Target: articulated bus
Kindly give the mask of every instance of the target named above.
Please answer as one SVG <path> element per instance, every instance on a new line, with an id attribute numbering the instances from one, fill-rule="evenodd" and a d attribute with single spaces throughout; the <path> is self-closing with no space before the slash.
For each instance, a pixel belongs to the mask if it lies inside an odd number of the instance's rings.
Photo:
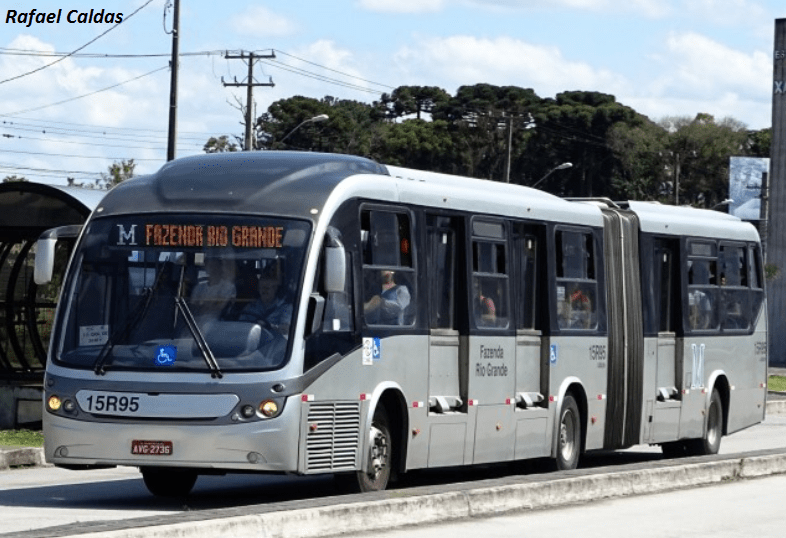
<path id="1" fill-rule="evenodd" d="M 46 461 L 67 469 L 137 466 L 151 494 L 169 496 L 187 495 L 199 475 L 238 472 L 333 474 L 360 491 L 381 490 L 400 473 L 419 469 L 550 457 L 555 469 L 575 469 L 582 453 L 654 443 L 670 456 L 716 453 L 724 436 L 764 420 L 767 367 L 766 304 L 760 243 L 754 226 L 718 212 L 650 203 L 563 199 L 526 187 L 383 166 L 365 158 L 314 153 L 255 152 L 196 156 L 170 162 L 153 175 L 127 180 L 108 193 L 79 232 L 61 292 L 45 375 L 44 429 Z M 58 229 L 37 243 L 36 280 L 50 280 Z"/>

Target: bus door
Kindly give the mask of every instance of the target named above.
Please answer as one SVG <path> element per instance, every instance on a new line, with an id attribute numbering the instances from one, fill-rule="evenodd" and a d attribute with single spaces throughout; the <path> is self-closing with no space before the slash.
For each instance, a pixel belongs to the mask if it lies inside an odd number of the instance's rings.
<path id="1" fill-rule="evenodd" d="M 496 219 L 476 217 L 471 220 L 471 237 L 469 243 L 469 272 L 468 293 L 470 317 L 468 343 L 468 392 L 470 415 L 475 412 L 473 463 L 513 460 L 515 445 L 514 392 L 516 369 L 516 351 L 515 334 L 510 308 L 510 275 L 512 266 L 508 240 L 509 223 Z"/>
<path id="2" fill-rule="evenodd" d="M 458 315 L 464 293 L 460 291 L 464 273 L 459 260 L 463 259 L 463 218 L 440 215 L 427 215 L 426 220 L 427 247 L 426 258 L 429 305 L 428 401 L 430 429 L 428 461 L 428 467 L 459 465 L 471 462 L 464 459 L 471 449 L 465 445 L 471 437 L 467 432 L 468 410 L 466 369 L 467 339 L 460 335 Z"/>
<path id="3" fill-rule="evenodd" d="M 653 271 L 652 284 L 654 288 L 652 297 L 657 301 L 658 313 L 657 351 L 654 394 L 647 399 L 649 403 L 654 401 L 654 406 L 649 413 L 652 417 L 649 436 L 645 436 L 649 442 L 657 442 L 675 440 L 678 436 L 681 404 L 679 390 L 677 345 L 676 330 L 679 319 L 680 289 L 680 273 L 677 261 L 678 243 L 662 239 L 654 239 L 653 244 Z"/>
<path id="4" fill-rule="evenodd" d="M 550 435 L 547 404 L 543 389 L 542 360 L 543 336 L 539 329 L 538 314 L 541 297 L 538 291 L 538 284 L 542 279 L 538 269 L 545 243 L 541 238 L 546 237 L 533 226 L 515 225 L 514 230 L 513 242 L 514 270 L 514 285 L 516 332 L 514 403 L 516 424 L 515 459 L 545 457 L 550 455 Z"/>

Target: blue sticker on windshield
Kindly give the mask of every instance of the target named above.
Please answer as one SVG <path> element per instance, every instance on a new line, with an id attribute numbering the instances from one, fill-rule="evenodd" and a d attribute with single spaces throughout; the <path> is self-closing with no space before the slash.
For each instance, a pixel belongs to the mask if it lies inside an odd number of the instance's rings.
<path id="1" fill-rule="evenodd" d="M 156 353 L 154 361 L 157 366 L 170 366 L 174 364 L 176 360 L 177 350 L 176 346 L 171 346 L 168 345 L 164 346 L 160 346 L 156 349 Z"/>

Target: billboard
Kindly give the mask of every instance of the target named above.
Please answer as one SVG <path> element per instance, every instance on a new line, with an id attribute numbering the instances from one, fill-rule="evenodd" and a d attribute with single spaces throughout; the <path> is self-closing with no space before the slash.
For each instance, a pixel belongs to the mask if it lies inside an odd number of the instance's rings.
<path id="1" fill-rule="evenodd" d="M 729 205 L 729 213 L 741 219 L 749 221 L 757 221 L 761 219 L 761 199 L 763 179 L 769 172 L 770 158 L 736 157 L 731 157 L 729 169 L 730 176 L 729 187 L 729 197 L 732 201 Z"/>

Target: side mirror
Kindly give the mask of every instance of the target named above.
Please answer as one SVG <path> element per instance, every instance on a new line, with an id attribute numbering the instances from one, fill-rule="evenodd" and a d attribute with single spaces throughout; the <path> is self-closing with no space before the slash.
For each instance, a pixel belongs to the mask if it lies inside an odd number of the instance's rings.
<path id="1" fill-rule="evenodd" d="M 55 249 L 58 239 L 65 238 L 75 239 L 81 231 L 82 225 L 68 225 L 45 231 L 39 238 L 36 245 L 36 250 L 34 270 L 34 280 L 37 285 L 43 285 L 49 283 L 52 279 L 54 267 L 55 255 Z"/>
<path id="2" fill-rule="evenodd" d="M 39 238 L 36 248 L 34 271 L 34 280 L 37 285 L 43 285 L 48 283 L 52 280 L 55 254 L 55 250 L 57 238 Z"/>
<path id="3" fill-rule="evenodd" d="M 329 246 L 325 248 L 325 262 L 324 285 L 327 293 L 344 293 L 346 285 L 346 254 L 343 245 L 339 244 L 338 246 Z"/>

